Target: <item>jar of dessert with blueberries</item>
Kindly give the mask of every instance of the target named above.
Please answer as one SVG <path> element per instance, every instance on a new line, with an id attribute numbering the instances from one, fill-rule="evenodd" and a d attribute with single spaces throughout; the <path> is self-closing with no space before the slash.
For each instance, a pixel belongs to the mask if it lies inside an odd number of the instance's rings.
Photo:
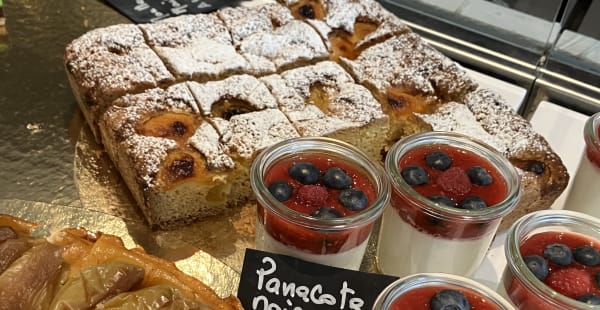
<path id="1" fill-rule="evenodd" d="M 555 309 L 559 310 L 576 309 L 597 309 L 600 304 L 600 220 L 582 213 L 566 210 L 542 210 L 525 215 L 512 225 L 508 232 L 505 250 L 507 262 L 499 288 L 500 294 L 507 296 L 517 308 L 530 310 Z"/>
<path id="2" fill-rule="evenodd" d="M 391 207 L 384 211 L 377 248 L 377 265 L 381 272 L 402 277 L 410 274 L 428 272 L 450 273 L 468 277 L 474 273 L 483 260 L 504 215 L 513 210 L 519 200 L 521 191 L 520 179 L 515 168 L 504 156 L 487 144 L 464 135 L 448 132 L 429 132 L 409 136 L 396 142 L 390 149 L 385 160 L 385 168 L 392 184 Z"/>
<path id="3" fill-rule="evenodd" d="M 380 217 L 390 198 L 390 185 L 380 165 L 373 161 L 364 153 L 352 145 L 334 139 L 319 137 L 304 137 L 287 140 L 274 145 L 262 151 L 253 162 L 250 173 L 251 185 L 257 200 L 256 248 L 260 250 L 287 255 L 326 265 L 358 270 L 362 261 L 374 223 Z"/>
<path id="4" fill-rule="evenodd" d="M 417 310 L 442 310 L 446 309 L 467 310 L 471 309 L 486 310 L 513 310 L 513 306 L 496 292 L 484 285 L 471 279 L 455 275 L 440 273 L 422 273 L 408 276 L 395 281 L 380 293 L 373 306 L 373 310 L 402 310 L 406 309 Z"/>

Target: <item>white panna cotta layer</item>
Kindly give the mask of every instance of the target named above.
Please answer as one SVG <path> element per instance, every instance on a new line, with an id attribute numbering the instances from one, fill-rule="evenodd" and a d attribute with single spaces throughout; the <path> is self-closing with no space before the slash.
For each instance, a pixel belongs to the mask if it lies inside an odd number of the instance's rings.
<path id="1" fill-rule="evenodd" d="M 581 212 L 595 217 L 600 218 L 600 196 L 597 192 L 600 187 L 600 168 L 591 161 L 585 153 L 584 153 L 573 182 L 572 188 L 566 201 L 564 208 L 570 210 Z"/>
<path id="2" fill-rule="evenodd" d="M 448 239 L 434 236 L 419 230 L 404 221 L 393 207 L 388 207 L 383 214 L 377 254 L 378 265 L 382 273 L 401 277 L 416 273 L 433 272 L 449 273 L 469 277 L 475 272 L 482 261 L 494 236 L 494 231 L 490 230 L 487 234 L 475 239 Z"/>
<path id="3" fill-rule="evenodd" d="M 355 270 L 359 270 L 368 242 L 369 238 L 367 238 L 359 245 L 350 250 L 333 254 L 318 254 L 310 253 L 282 243 L 271 236 L 260 223 L 257 223 L 256 228 L 256 248 L 263 251 L 291 256 L 307 261 L 320 264 L 342 268 Z"/>

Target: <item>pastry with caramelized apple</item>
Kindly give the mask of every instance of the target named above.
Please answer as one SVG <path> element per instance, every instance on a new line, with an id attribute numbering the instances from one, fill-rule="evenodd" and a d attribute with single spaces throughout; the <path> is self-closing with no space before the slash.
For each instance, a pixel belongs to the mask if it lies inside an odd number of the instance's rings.
<path id="1" fill-rule="evenodd" d="M 30 232 L 36 225 L 8 215 L 0 214 L 0 262 L 3 267 L 0 271 L 0 309 L 47 309 L 51 310 L 68 309 L 242 309 L 238 299 L 232 296 L 222 299 L 207 285 L 177 269 L 174 264 L 148 254 L 141 248 L 126 249 L 119 237 L 106 234 L 89 232 L 83 229 L 66 229 L 54 233 L 47 239 L 30 237 Z"/>
<path id="2" fill-rule="evenodd" d="M 258 152 L 279 141 L 300 136 L 326 136 L 346 141 L 357 146 L 377 160 L 381 160 L 390 145 L 406 135 L 432 130 L 458 131 L 494 146 L 518 168 L 524 185 L 521 204 L 513 212 L 514 216 L 550 207 L 567 185 L 569 177 L 562 162 L 543 137 L 533 131 L 530 124 L 491 91 L 481 89 L 460 65 L 438 51 L 374 0 L 280 0 L 249 7 L 228 7 L 209 14 L 191 15 L 164 19 L 154 24 L 113 26 L 94 30 L 74 40 L 66 49 L 65 64 L 73 92 L 89 124 L 123 177 L 150 225 L 168 229 L 247 203 L 253 199 L 248 176 L 249 167 Z M 504 222 L 509 223 L 515 218 L 508 214 Z"/>

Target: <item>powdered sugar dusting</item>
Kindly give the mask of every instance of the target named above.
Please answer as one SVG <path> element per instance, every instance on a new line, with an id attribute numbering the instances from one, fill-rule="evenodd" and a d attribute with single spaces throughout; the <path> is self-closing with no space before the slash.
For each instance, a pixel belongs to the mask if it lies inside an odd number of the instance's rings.
<path id="1" fill-rule="evenodd" d="M 120 98 L 112 104 L 125 107 L 131 107 L 137 110 L 164 111 L 171 110 L 194 111 L 198 110 L 193 97 L 185 83 L 178 83 L 180 84 L 175 84 L 165 89 L 157 88 L 146 90 L 145 92 L 138 94 L 129 94 Z"/>
<path id="2" fill-rule="evenodd" d="M 201 153 L 206 158 L 208 170 L 219 169 L 231 169 L 235 167 L 233 160 L 226 154 L 226 150 L 219 140 L 219 135 L 211 125 L 207 123 L 202 123 L 197 129 L 193 136 L 189 138 L 189 143 Z"/>
<path id="3" fill-rule="evenodd" d="M 218 79 L 225 75 L 244 71 L 249 66 L 246 60 L 236 52 L 229 32 L 222 21 L 214 14 L 200 14 L 196 15 L 184 15 L 163 20 L 157 23 L 140 25 L 146 36 L 149 45 L 153 47 L 161 58 L 180 80 L 188 80 L 193 79 L 201 81 Z"/>
<path id="4" fill-rule="evenodd" d="M 252 158 L 256 152 L 281 141 L 299 136 L 297 132 L 281 111 L 274 109 L 268 109 L 266 110 L 236 115 L 231 118 L 228 130 L 222 138 L 225 144 L 229 149 L 232 154 L 236 154 L 240 157 L 246 159 Z"/>
<path id="5" fill-rule="evenodd" d="M 245 71 L 249 66 L 245 58 L 238 54 L 233 46 L 229 44 L 225 44 L 206 38 L 199 38 L 186 46 L 172 47 L 156 47 L 156 51 L 165 62 L 169 68 L 171 68 L 179 78 L 187 80 L 192 79 L 200 81 L 219 79 L 226 75 Z"/>
<path id="6" fill-rule="evenodd" d="M 277 107 L 277 103 L 275 99 L 271 94 L 265 85 L 256 78 L 250 75 L 235 75 L 223 80 L 204 83 L 189 82 L 190 89 L 197 100 L 199 104 L 201 112 L 210 117 L 213 105 L 223 99 L 230 99 L 235 98 L 245 102 L 254 110 L 260 110 Z"/>
<path id="7" fill-rule="evenodd" d="M 95 29 L 76 39 L 67 46 L 65 56 L 65 64 L 69 72 L 73 75 L 75 80 L 85 93 L 89 104 L 98 103 L 107 103 L 127 93 L 135 93 L 164 84 L 173 82 L 174 78 L 153 51 L 145 44 L 143 34 L 136 25 L 115 25 L 110 27 Z"/>
<path id="8" fill-rule="evenodd" d="M 170 150 L 176 149 L 178 146 L 175 141 L 168 139 L 159 137 L 136 135 L 132 135 L 122 144 L 133 163 L 135 172 L 137 170 L 137 176 L 143 180 L 146 187 L 156 187 L 158 180 L 156 177 L 164 160 L 167 156 Z"/>
<path id="9" fill-rule="evenodd" d="M 274 95 L 278 100 L 280 108 L 304 136 L 312 136 L 325 135 L 338 130 L 365 125 L 374 119 L 379 119 L 385 117 L 380 105 L 366 88 L 355 83 L 349 74 L 334 62 L 324 61 L 311 66 L 288 70 L 279 76 L 275 75 L 263 78 L 264 82 L 268 85 Z M 320 95 L 326 97 L 327 102 L 325 107 L 319 107 L 320 103 L 314 103 L 311 91 L 319 91 L 324 93 Z M 312 90 L 313 86 L 320 90 Z"/>
<path id="10" fill-rule="evenodd" d="M 473 113 L 477 121 L 489 132 L 504 142 L 507 148 L 502 151 L 510 157 L 520 157 L 526 152 L 552 152 L 546 140 L 534 131 L 529 122 L 517 114 L 499 95 L 492 91 L 484 89 L 480 89 L 467 95 L 464 102 Z"/>
<path id="11" fill-rule="evenodd" d="M 229 7 L 217 11 L 218 16 L 222 19 L 232 35 L 234 45 L 238 45 L 243 39 L 252 34 L 259 32 L 271 31 L 273 27 L 268 16 L 261 14 L 256 14 L 258 13 L 256 9 L 243 7 L 233 8 Z"/>
<path id="12" fill-rule="evenodd" d="M 438 97 L 447 100 L 459 99 L 465 93 L 476 88 L 476 84 L 460 66 L 427 44 L 416 34 L 411 32 L 396 36 L 381 43 L 372 46 L 364 50 L 355 61 L 341 57 L 341 61 L 352 73 L 358 81 L 376 88 L 380 93 L 385 94 L 389 87 L 395 87 L 411 93 L 418 93 L 428 95 L 434 93 Z"/>
<path id="13" fill-rule="evenodd" d="M 461 103 L 451 102 L 444 105 L 434 113 L 430 114 L 416 114 L 431 125 L 434 131 L 447 131 L 460 133 L 482 141 L 493 147 L 500 152 L 505 151 L 507 147 L 504 140 L 486 131 L 476 119 L 475 117 L 468 107 Z"/>
<path id="14" fill-rule="evenodd" d="M 320 37 L 314 29 L 304 22 L 294 20 L 270 32 L 264 32 L 256 33 L 247 37 L 240 45 L 240 50 L 242 54 L 249 54 L 263 58 L 274 63 L 277 69 L 292 65 L 296 65 L 300 62 L 312 62 L 319 59 L 324 59 L 328 57 L 328 52 Z"/>
<path id="15" fill-rule="evenodd" d="M 199 38 L 206 38 L 225 45 L 231 45 L 232 41 L 231 37 L 224 24 L 215 14 L 198 14 L 196 15 L 183 15 L 162 20 L 156 23 L 145 24 L 141 24 L 140 27 L 144 32 L 149 45 L 155 47 L 175 47 L 184 46 L 192 44 Z"/>

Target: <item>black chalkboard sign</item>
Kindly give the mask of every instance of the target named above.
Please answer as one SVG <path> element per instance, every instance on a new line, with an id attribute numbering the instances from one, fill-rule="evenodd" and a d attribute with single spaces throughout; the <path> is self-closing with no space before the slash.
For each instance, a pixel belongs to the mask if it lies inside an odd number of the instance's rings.
<path id="1" fill-rule="evenodd" d="M 136 23 L 151 23 L 169 17 L 185 14 L 190 14 L 205 13 L 213 11 L 225 6 L 237 6 L 242 1 L 208 0 L 203 1 L 201 0 L 104 0 L 110 5 Z"/>
<path id="2" fill-rule="evenodd" d="M 290 257 L 251 249 L 246 249 L 244 263 L 238 290 L 238 296 L 245 310 L 282 309 L 290 310 L 311 309 L 329 309 L 346 310 L 371 309 L 373 304 L 380 292 L 397 278 L 391 276 L 361 272 L 326 266 L 308 262 Z"/>

